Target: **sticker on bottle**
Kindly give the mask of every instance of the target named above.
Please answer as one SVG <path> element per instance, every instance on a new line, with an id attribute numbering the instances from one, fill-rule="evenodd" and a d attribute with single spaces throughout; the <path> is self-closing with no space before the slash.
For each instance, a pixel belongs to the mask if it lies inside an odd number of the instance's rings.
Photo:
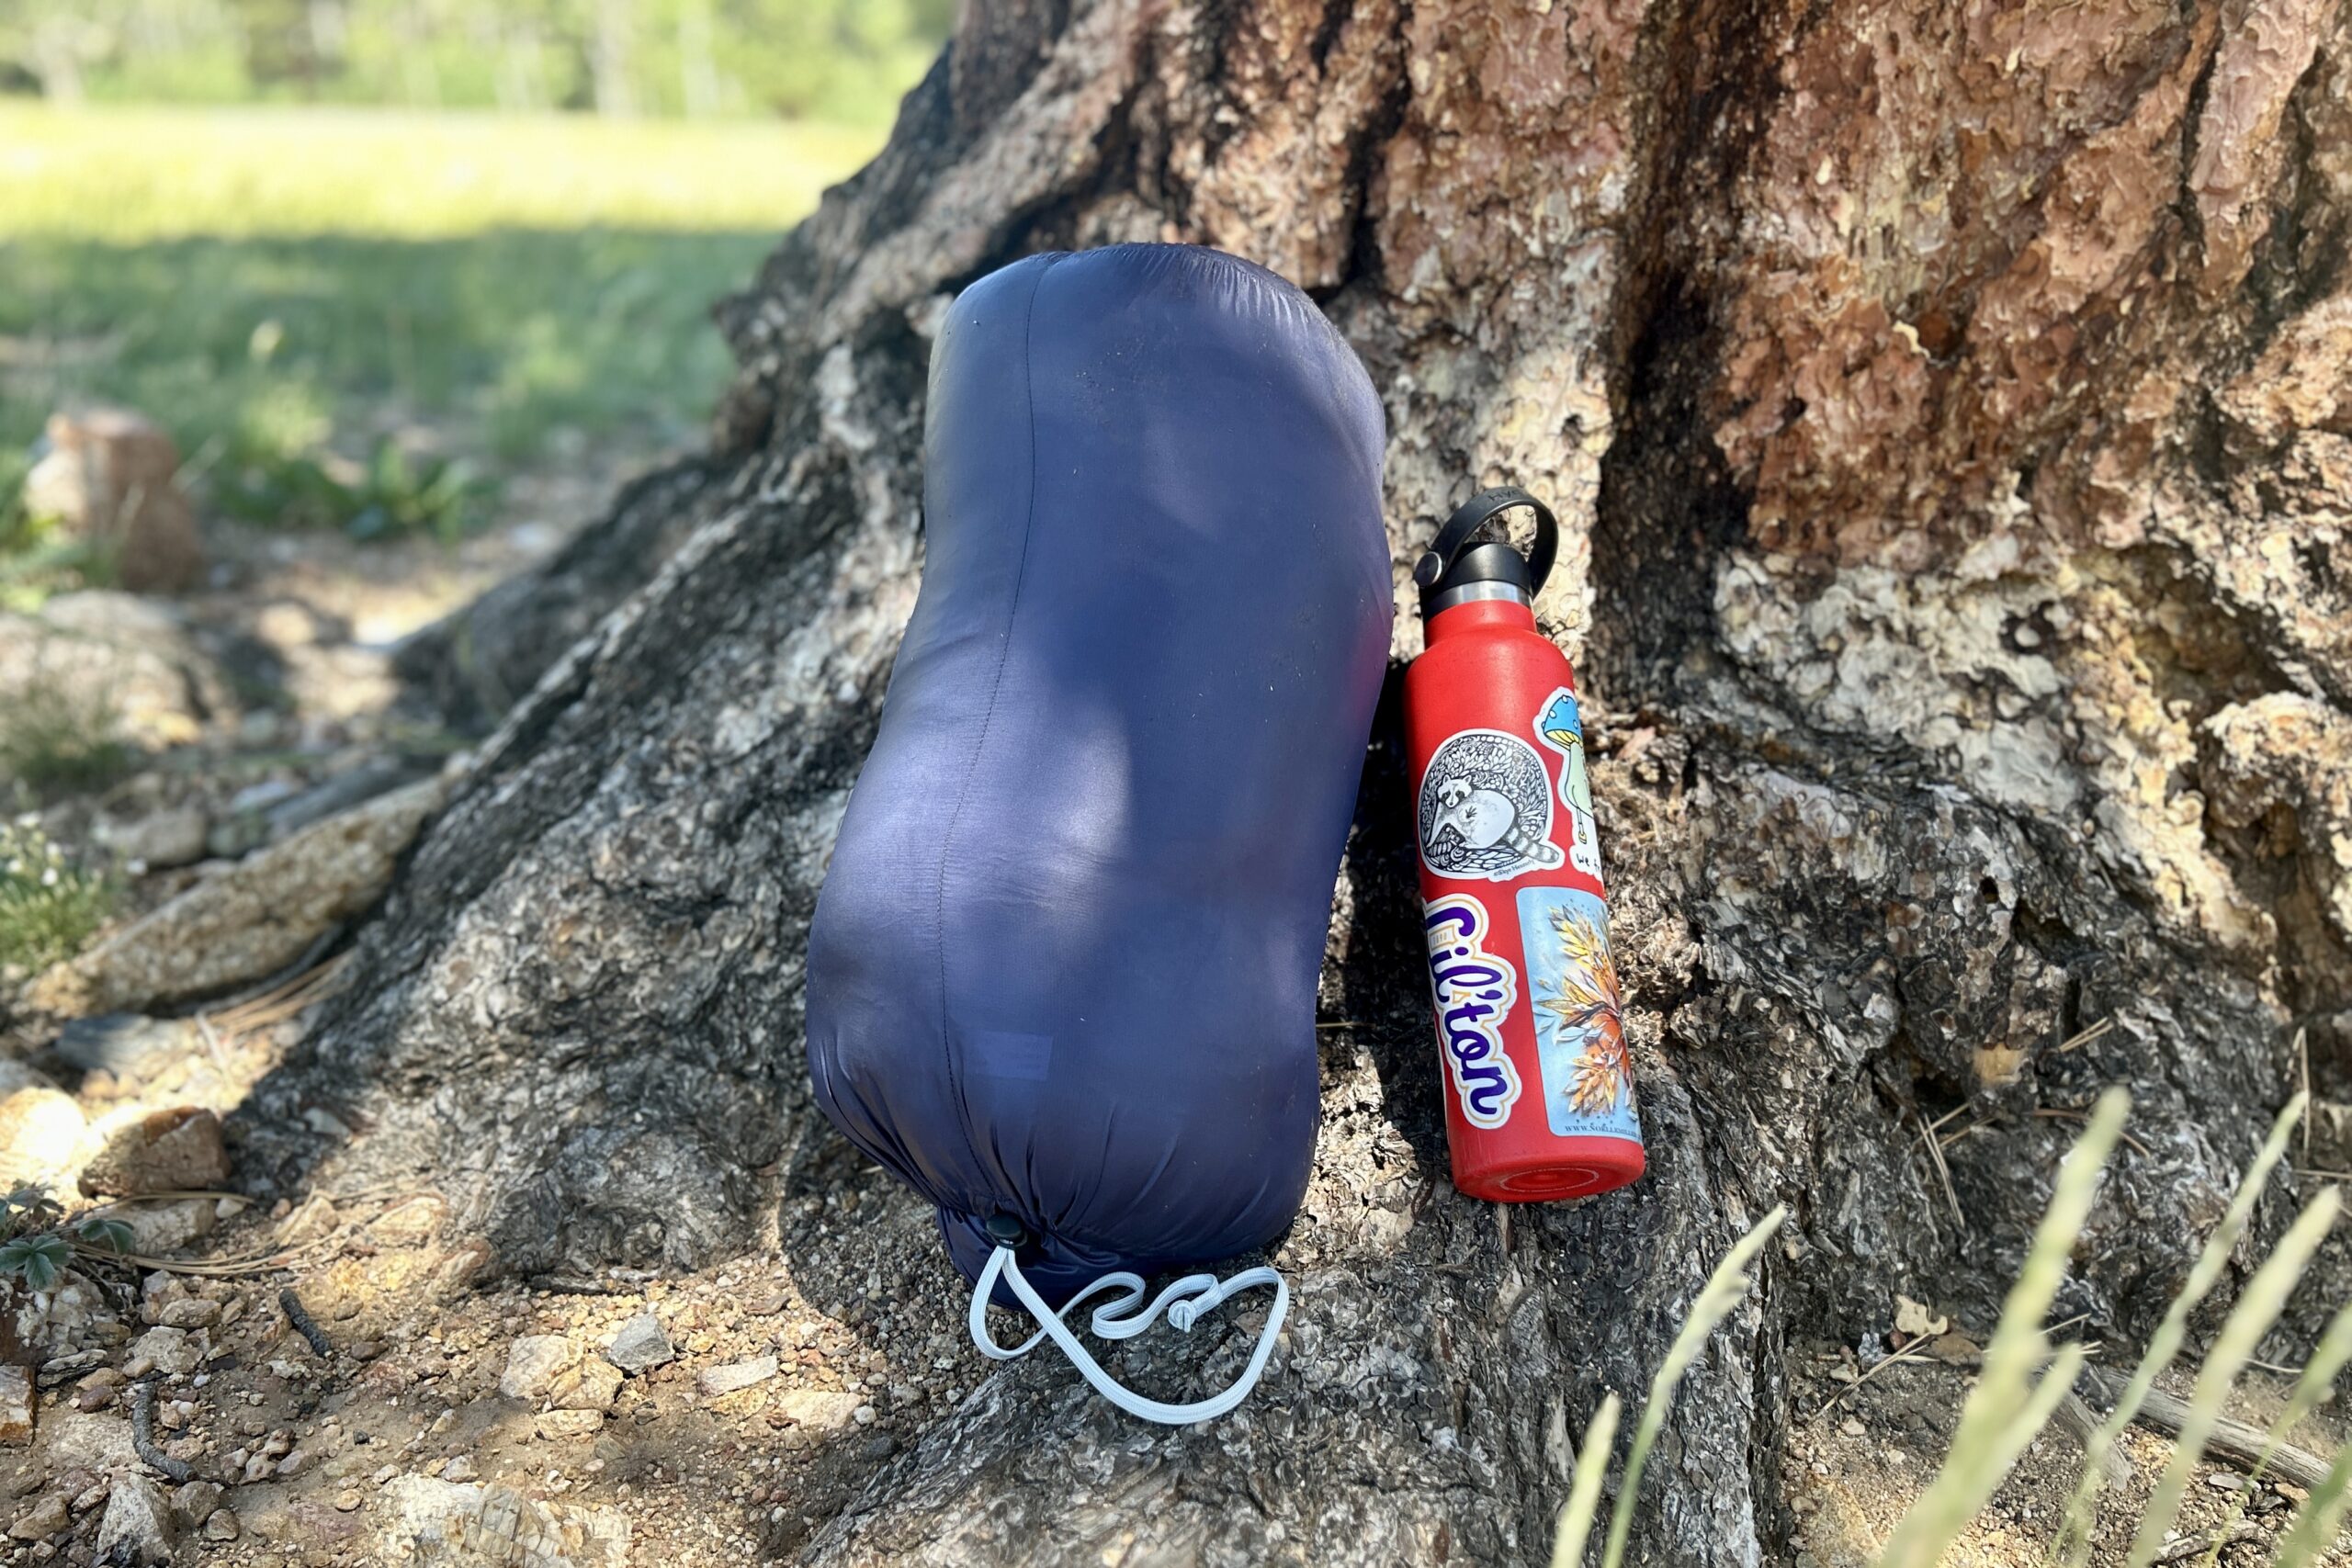
<path id="1" fill-rule="evenodd" d="M 1537 886 L 1520 891 L 1517 907 L 1548 1126 L 1555 1135 L 1641 1139 L 1621 1012 L 1620 985 L 1607 935 L 1606 907 L 1600 898 L 1576 889 Z"/>
<path id="2" fill-rule="evenodd" d="M 1521 1092 L 1521 1081 L 1506 1048 L 1502 1029 L 1519 998 L 1518 976 L 1505 956 L 1487 952 L 1488 919 L 1485 906 L 1467 895 L 1450 895 L 1425 904 L 1425 922 L 1441 1048 L 1452 1077 L 1456 1103 L 1466 1122 L 1484 1131 L 1503 1127 Z"/>
<path id="3" fill-rule="evenodd" d="M 1555 688 L 1538 711 L 1534 728 L 1540 739 L 1562 758 L 1557 795 L 1567 811 L 1572 835 L 1567 860 L 1574 868 L 1598 881 L 1602 878 L 1579 709 L 1572 693 L 1565 687 Z"/>
<path id="4" fill-rule="evenodd" d="M 1562 864 L 1562 851 L 1550 840 L 1553 814 L 1548 776 L 1540 754 L 1525 739 L 1500 730 L 1476 728 L 1457 732 L 1438 747 L 1424 774 L 1418 804 L 1419 840 L 1423 862 L 1437 875 L 1466 880 L 1507 881 Z"/>

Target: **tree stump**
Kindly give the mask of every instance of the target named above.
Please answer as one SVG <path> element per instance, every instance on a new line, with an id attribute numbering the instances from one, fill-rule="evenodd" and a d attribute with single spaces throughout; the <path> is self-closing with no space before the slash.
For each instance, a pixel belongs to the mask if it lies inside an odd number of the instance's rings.
<path id="1" fill-rule="evenodd" d="M 355 1172 L 432 1165 L 500 1270 L 704 1265 L 764 1243 L 879 1345 L 956 1335 L 962 1293 L 917 1202 L 863 1165 L 811 1108 L 800 1046 L 803 936 L 921 570 L 919 458 L 928 333 L 958 287 L 1023 253 L 1136 240 L 1201 242 L 1254 258 L 1307 288 L 1358 348 L 1386 400 L 1398 660 L 1419 643 L 1404 568 L 1453 501 L 1504 478 L 1544 494 L 1565 526 L 1541 621 L 1579 664 L 1651 1175 L 1598 1201 L 1498 1210 L 1448 1186 L 1394 702 L 1380 718 L 1336 898 L 1325 986 L 1324 1128 L 1306 1212 L 1273 1255 L 1299 1292 L 1287 1348 L 1257 1396 L 1207 1430 L 1143 1430 L 1043 1362 L 998 1372 L 862 1488 L 818 1498 L 812 1562 L 1422 1562 L 1541 1561 L 1577 1436 L 1606 1390 L 1637 1399 L 1713 1260 L 1775 1201 L 1793 1209 L 1749 1302 L 1716 1334 L 1671 1416 L 1637 1516 L 1636 1560 L 1714 1566 L 1782 1558 L 1783 1342 L 1883 1330 L 1898 1290 L 1986 1327 L 2083 1109 L 2113 1082 L 2137 1105 L 2062 1304 L 2126 1339 L 2152 1325 L 2297 1073 L 2297 1026 L 2324 1082 L 2352 1057 L 2352 7 L 2322 0 L 2032 7 L 1899 0 L 978 3 L 867 169 L 830 196 L 719 316 L 741 364 L 707 454 L 634 491 L 544 574 L 418 660 L 514 705 L 357 942 L 356 977 L 306 1053 L 264 1089 L 255 1136 L 292 1167 L 318 1151 L 261 1125 L 307 1094 L 355 1104 L 370 1130 L 334 1159 Z M 1245 1353 L 1241 1327 L 1218 1343 L 1127 1359 L 1154 1391 L 1196 1385 Z M 848 1187 L 859 1223 L 831 1225 L 807 1199 Z"/>

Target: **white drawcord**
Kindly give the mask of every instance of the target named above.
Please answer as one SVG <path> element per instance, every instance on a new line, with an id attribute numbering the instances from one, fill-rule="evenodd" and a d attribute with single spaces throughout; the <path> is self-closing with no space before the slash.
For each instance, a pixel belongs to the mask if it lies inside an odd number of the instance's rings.
<path id="1" fill-rule="evenodd" d="M 971 1299 L 969 1324 L 972 1339 L 983 1354 L 997 1359 L 1019 1359 L 1049 1336 L 1091 1385 L 1115 1405 L 1142 1419 L 1180 1426 L 1225 1415 L 1247 1397 L 1263 1371 L 1287 1312 L 1287 1286 L 1272 1267 L 1252 1268 L 1222 1281 L 1207 1273 L 1186 1276 L 1167 1287 L 1146 1309 L 1123 1316 L 1143 1300 L 1146 1285 L 1141 1276 L 1122 1270 L 1104 1274 L 1071 1298 L 1057 1314 L 1021 1273 L 1012 1248 L 999 1245 L 978 1278 Z M 1126 1389 L 1103 1371 L 1068 1327 L 1064 1318 L 1087 1299 L 1108 1288 L 1121 1292 L 1116 1299 L 1096 1309 L 1090 1326 L 1103 1339 L 1125 1339 L 1142 1334 L 1164 1309 L 1170 1324 L 1184 1332 L 1237 1292 L 1270 1284 L 1275 1292 L 1272 1311 L 1249 1364 L 1232 1385 L 1210 1398 L 1180 1406 L 1152 1400 Z M 1040 1330 L 1016 1348 L 1006 1348 L 994 1342 L 985 1320 L 989 1303 L 1000 1274 L 1040 1325 Z"/>

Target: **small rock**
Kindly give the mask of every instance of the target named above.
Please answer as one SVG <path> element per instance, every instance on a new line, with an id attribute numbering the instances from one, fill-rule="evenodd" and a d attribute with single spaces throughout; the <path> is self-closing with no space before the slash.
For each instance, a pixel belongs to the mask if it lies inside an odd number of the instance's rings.
<path id="1" fill-rule="evenodd" d="M 604 1353 L 605 1359 L 624 1372 L 634 1375 L 650 1371 L 675 1359 L 676 1353 L 657 1315 L 650 1310 L 637 1314 L 623 1324 Z"/>
<path id="2" fill-rule="evenodd" d="M 43 1378 L 51 1381 L 70 1371 L 77 1374 L 108 1359 L 102 1350 L 93 1350 L 87 1342 L 101 1338 L 108 1346 L 119 1344 L 129 1332 L 96 1284 L 78 1271 L 69 1268 L 50 1292 L 26 1298 L 15 1313 L 13 1327 L 17 1343 L 43 1352 Z"/>
<path id="3" fill-rule="evenodd" d="M 62 1493 L 52 1492 L 45 1495 L 13 1522 L 8 1532 L 11 1538 L 24 1541 L 44 1540 L 65 1530 L 71 1523 L 67 1499 Z"/>
<path id="4" fill-rule="evenodd" d="M 176 479 L 181 462 L 175 444 L 165 429 L 136 412 L 112 406 L 54 412 L 44 426 L 45 449 L 24 480 L 24 502 L 32 516 L 55 519 L 73 536 L 99 547 L 115 564 L 115 578 L 131 592 L 177 592 L 195 584 L 203 571 L 204 555 L 193 509 Z"/>
<path id="5" fill-rule="evenodd" d="M 230 1541 L 238 1539 L 241 1526 L 237 1515 L 231 1509 L 220 1507 L 210 1513 L 204 1522 L 204 1533 L 207 1540 L 214 1541 Z"/>
<path id="6" fill-rule="evenodd" d="M 192 1529 L 206 1523 L 220 1507 L 225 1494 L 224 1488 L 214 1482 L 198 1480 L 184 1483 L 173 1494 L 173 1505 L 175 1515 L 187 1527 Z"/>
<path id="7" fill-rule="evenodd" d="M 23 1447 L 30 1445 L 34 1433 L 34 1391 L 31 1376 L 25 1368 L 13 1364 L 0 1364 L 0 1447 Z"/>
<path id="8" fill-rule="evenodd" d="M 191 1373 L 202 1363 L 208 1346 L 201 1336 L 173 1327 L 159 1326 L 150 1329 L 132 1342 L 130 1350 L 130 1359 L 146 1360 L 154 1370 L 175 1376 Z"/>
<path id="9" fill-rule="evenodd" d="M 855 1423 L 862 1426 L 871 1425 L 877 1419 L 877 1414 L 874 1406 L 869 1404 L 860 1404 L 853 1410 L 853 1417 Z"/>
<path id="10" fill-rule="evenodd" d="M 697 1379 L 698 1387 L 705 1395 L 718 1397 L 754 1386 L 776 1376 L 780 1369 L 779 1358 L 772 1354 L 747 1360 L 705 1369 Z"/>
<path id="11" fill-rule="evenodd" d="M 559 1378 L 576 1366 L 582 1357 L 579 1348 L 562 1335 L 538 1335 L 523 1337 L 514 1341 L 498 1391 L 506 1397 L 535 1401 L 547 1396 Z"/>
<path id="12" fill-rule="evenodd" d="M 380 1244 L 393 1246 L 415 1246 L 432 1239 L 446 1214 L 447 1203 L 437 1196 L 423 1195 L 398 1203 L 368 1223 L 366 1229 L 370 1239 Z"/>
<path id="13" fill-rule="evenodd" d="M 787 1419 L 815 1431 L 833 1431 L 851 1425 L 864 1402 L 858 1395 L 843 1393 L 798 1389 L 786 1392 L 778 1400 L 778 1410 Z"/>
<path id="14" fill-rule="evenodd" d="M 53 1048 L 61 1058 L 85 1071 L 107 1071 L 119 1077 L 133 1077 L 192 1048 L 198 1043 L 195 1029 L 187 1021 L 153 1019 L 133 1013 L 119 1012 L 72 1021 L 63 1027 Z"/>
<path id="15" fill-rule="evenodd" d="M 620 1370 L 602 1359 L 584 1359 L 557 1380 L 557 1385 L 550 1393 L 551 1403 L 560 1409 L 603 1413 L 610 1408 L 625 1378 Z"/>
<path id="16" fill-rule="evenodd" d="M 535 1429 L 540 1438 L 560 1440 L 592 1436 L 600 1431 L 605 1418 L 602 1411 L 584 1408 L 560 1408 L 541 1413 L 535 1418 Z"/>
<path id="17" fill-rule="evenodd" d="M 1866 1429 L 1863 1424 L 1858 1419 L 1849 1417 L 1841 1424 L 1841 1431 L 1848 1437 L 1860 1437 L 1865 1435 Z"/>
<path id="18" fill-rule="evenodd" d="M 123 1374 L 115 1369 L 101 1367 L 77 1382 L 74 1402 L 77 1410 L 86 1412 L 101 1409 L 114 1399 L 125 1380 Z"/>
<path id="19" fill-rule="evenodd" d="M 86 1138 L 87 1125 L 79 1104 L 42 1075 L 12 1060 L 0 1059 L 0 1190 L 22 1185 L 50 1186 L 72 1170 Z"/>
<path id="20" fill-rule="evenodd" d="M 130 1422 L 122 1416 L 52 1411 L 44 1424 L 44 1450 L 53 1470 L 84 1469 L 96 1472 L 134 1466 L 139 1462 L 134 1448 Z"/>
<path id="21" fill-rule="evenodd" d="M 322 614 L 308 604 L 293 600 L 278 600 L 264 605 L 253 613 L 250 623 L 254 635 L 280 652 L 314 646 L 331 632 L 330 625 Z"/>
<path id="22" fill-rule="evenodd" d="M 442 1468 L 440 1472 L 442 1479 L 453 1483 L 463 1483 L 471 1481 L 476 1478 L 479 1472 L 472 1460 L 467 1455 L 458 1455 L 449 1460 Z"/>
<path id="23" fill-rule="evenodd" d="M 102 826 L 96 834 L 101 843 L 122 860 L 153 871 L 187 866 L 207 857 L 210 819 L 203 807 L 194 806 L 164 809 L 130 823 Z"/>
<path id="24" fill-rule="evenodd" d="M 2220 1491 L 2235 1492 L 2244 1490 L 2247 1483 L 2244 1476 L 2233 1472 L 2217 1471 L 2208 1473 L 2205 1478 L 2206 1483 L 2213 1489 Z"/>
<path id="25" fill-rule="evenodd" d="M 897 1451 L 898 1444 L 896 1438 L 889 1433 L 881 1433 L 868 1439 L 863 1446 L 861 1451 L 862 1457 L 869 1461 L 877 1461 L 889 1458 Z"/>
<path id="26" fill-rule="evenodd" d="M 347 1141 L 353 1134 L 352 1127 L 323 1106 L 313 1105 L 304 1108 L 302 1121 L 313 1131 L 338 1141 Z"/>
<path id="27" fill-rule="evenodd" d="M 198 1239 L 211 1234 L 218 1221 L 214 1204 L 204 1199 L 189 1199 L 126 1207 L 110 1215 L 130 1226 L 134 1235 L 130 1250 L 148 1256 L 164 1256 L 186 1247 Z"/>
<path id="28" fill-rule="evenodd" d="M 35 982 L 28 999 L 63 1014 L 139 1008 L 199 997 L 263 978 L 295 962 L 325 932 L 375 903 L 400 857 L 444 798 L 447 786 L 436 777 L 391 792 L 352 810 L 322 820 L 198 883 L 74 960 L 53 967 Z"/>
<path id="29" fill-rule="evenodd" d="M 269 1479 L 274 1472 L 276 1461 L 266 1455 L 254 1455 L 244 1465 L 241 1473 L 241 1483 L 248 1485 L 257 1484 Z"/>
<path id="30" fill-rule="evenodd" d="M 208 1328 L 218 1324 L 222 1311 L 219 1303 L 200 1298 L 190 1297 L 168 1302 L 161 1310 L 158 1320 L 162 1325 L 182 1329 Z"/>
<path id="31" fill-rule="evenodd" d="M 361 1495 L 356 1490 L 345 1490 L 337 1494 L 333 1500 L 334 1508 L 339 1512 L 347 1514 L 355 1511 L 361 1506 L 362 1500 Z"/>
<path id="32" fill-rule="evenodd" d="M 135 1472 L 114 1478 L 96 1543 L 96 1559 L 110 1564 L 152 1564 L 169 1561 L 177 1529 L 168 1505 L 158 1486 Z"/>
<path id="33" fill-rule="evenodd" d="M 52 596 L 29 616 L 0 610 L 0 711 L 28 698 L 63 705 L 62 711 L 96 719 L 111 717 L 110 738 L 133 747 L 153 748 L 187 743 L 203 735 L 209 715 L 234 709 L 235 699 L 218 664 L 198 645 L 186 614 L 171 605 L 115 591 L 89 591 Z M 119 1003 L 60 1011 L 62 1015 L 115 1010 Z"/>
<path id="34" fill-rule="evenodd" d="M 458 1485 L 413 1473 L 395 1479 L 381 1493 L 373 1561 L 399 1568 L 618 1568 L 628 1562 L 630 1530 L 627 1517 L 616 1509 L 541 1502 L 502 1485 Z"/>
<path id="35" fill-rule="evenodd" d="M 213 1111 L 203 1107 L 184 1106 L 141 1113 L 136 1108 L 102 1121 L 96 1131 L 102 1145 L 81 1172 L 82 1190 L 91 1194 L 130 1195 L 216 1189 L 230 1179 L 231 1168 L 219 1119 Z"/>
<path id="36" fill-rule="evenodd" d="M 275 1472 L 279 1479 L 290 1479 L 302 1473 L 309 1468 L 311 1457 L 307 1450 L 297 1449 L 288 1453 L 277 1462 Z"/>

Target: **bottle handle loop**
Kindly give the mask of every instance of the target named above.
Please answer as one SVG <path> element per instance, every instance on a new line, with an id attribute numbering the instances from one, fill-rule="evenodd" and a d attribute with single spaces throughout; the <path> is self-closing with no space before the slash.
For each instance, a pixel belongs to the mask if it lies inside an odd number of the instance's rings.
<path id="1" fill-rule="evenodd" d="M 1483 526 L 1505 512 L 1521 507 L 1532 508 L 1537 523 L 1536 536 L 1528 557 L 1531 596 L 1541 590 L 1556 558 L 1558 528 L 1555 515 L 1544 502 L 1520 487 L 1507 485 L 1482 491 L 1459 506 L 1440 529 L 1430 548 L 1417 559 L 1413 576 L 1418 586 L 1426 592 L 1435 586 Z"/>

